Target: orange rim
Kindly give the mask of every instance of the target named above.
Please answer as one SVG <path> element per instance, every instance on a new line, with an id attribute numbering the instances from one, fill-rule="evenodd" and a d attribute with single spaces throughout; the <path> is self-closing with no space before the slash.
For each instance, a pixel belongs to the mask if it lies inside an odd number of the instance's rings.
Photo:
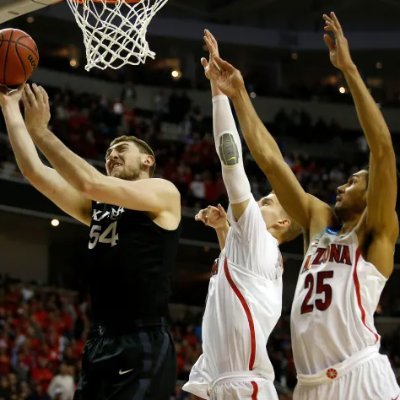
<path id="1" fill-rule="evenodd" d="M 110 4 L 114 4 L 118 2 L 120 0 L 90 0 L 91 2 L 96 3 L 105 3 L 103 2 Z M 122 0 L 126 3 L 137 3 L 141 1 L 142 0 Z M 82 4 L 89 0 L 71 0 L 76 3 L 81 4 Z"/>

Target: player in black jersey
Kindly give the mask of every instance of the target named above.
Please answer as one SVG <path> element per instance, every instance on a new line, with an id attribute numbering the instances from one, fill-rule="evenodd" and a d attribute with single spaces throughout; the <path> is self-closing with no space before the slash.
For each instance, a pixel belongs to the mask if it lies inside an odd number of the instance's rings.
<path id="1" fill-rule="evenodd" d="M 81 379 L 75 395 L 75 400 L 131 400 L 135 399 L 168 400 L 175 384 L 176 359 L 173 344 L 166 326 L 167 307 L 170 290 L 170 276 L 176 254 L 181 213 L 179 192 L 171 182 L 161 179 L 152 178 L 155 166 L 155 155 L 146 143 L 132 136 L 122 136 L 112 142 L 106 154 L 106 177 L 66 147 L 48 128 L 50 115 L 48 95 L 42 87 L 26 85 L 26 87 L 8 95 L 0 94 L 0 103 L 5 119 L 10 140 L 20 170 L 32 185 L 67 213 L 90 227 L 89 239 L 90 285 L 92 320 L 91 331 L 83 354 Z M 54 168 L 49 168 L 42 163 L 35 148 L 34 141 Z M 20 112 L 19 102 L 21 95 L 25 109 L 25 122 Z"/>

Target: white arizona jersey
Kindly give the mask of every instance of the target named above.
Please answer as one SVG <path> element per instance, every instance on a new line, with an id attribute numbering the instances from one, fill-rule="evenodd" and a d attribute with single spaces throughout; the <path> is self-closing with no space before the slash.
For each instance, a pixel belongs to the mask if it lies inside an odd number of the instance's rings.
<path id="1" fill-rule="evenodd" d="M 267 355 L 266 346 L 269 335 L 280 317 L 282 304 L 282 260 L 277 241 L 267 230 L 258 204 L 252 197 L 245 211 L 236 223 L 229 208 L 228 215 L 231 226 L 226 239 L 225 249 L 221 253 L 217 264 L 209 283 L 207 302 L 202 322 L 203 342 L 203 353 L 192 369 L 189 380 L 184 389 L 205 398 L 210 384 L 220 376 L 231 372 L 252 371 L 270 380 L 274 379 L 273 367 Z"/>
<path id="2" fill-rule="evenodd" d="M 339 363 L 360 351 L 372 346 L 379 348 L 380 344 L 380 337 L 376 331 L 373 318 L 381 293 L 387 280 L 377 269 L 374 265 L 364 260 L 360 252 L 356 233 L 353 231 L 344 235 L 339 235 L 329 228 L 312 239 L 300 271 L 291 312 L 291 329 L 294 360 L 298 374 L 314 374 L 332 365 Z"/>

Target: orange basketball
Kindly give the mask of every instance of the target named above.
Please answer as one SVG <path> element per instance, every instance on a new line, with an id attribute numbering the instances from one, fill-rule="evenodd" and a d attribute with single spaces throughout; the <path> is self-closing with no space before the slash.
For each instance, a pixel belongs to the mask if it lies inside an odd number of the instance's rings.
<path id="1" fill-rule="evenodd" d="M 38 65 L 39 59 L 38 49 L 34 40 L 26 32 L 16 29 L 9 28 L 7 29 L 0 30 L 0 84 L 3 84 L 9 87 L 16 87 L 26 82 Z"/>

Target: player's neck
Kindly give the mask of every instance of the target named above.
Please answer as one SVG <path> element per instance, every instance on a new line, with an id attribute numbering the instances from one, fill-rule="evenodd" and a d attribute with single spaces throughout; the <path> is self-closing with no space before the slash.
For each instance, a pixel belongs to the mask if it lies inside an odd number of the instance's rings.
<path id="1" fill-rule="evenodd" d="M 136 180 L 146 179 L 150 178 L 149 173 L 146 171 L 141 171 L 139 174 L 138 178 Z"/>
<path id="2" fill-rule="evenodd" d="M 340 226 L 339 234 L 343 234 L 348 233 L 354 230 L 358 224 L 360 220 L 361 215 L 358 214 L 353 216 L 350 218 L 345 219 L 347 220 L 342 221 L 341 228 Z"/>
<path id="3" fill-rule="evenodd" d="M 272 236 L 277 240 L 278 244 L 279 245 L 283 243 L 283 236 L 280 230 L 274 227 L 269 227 L 267 229 Z"/>

